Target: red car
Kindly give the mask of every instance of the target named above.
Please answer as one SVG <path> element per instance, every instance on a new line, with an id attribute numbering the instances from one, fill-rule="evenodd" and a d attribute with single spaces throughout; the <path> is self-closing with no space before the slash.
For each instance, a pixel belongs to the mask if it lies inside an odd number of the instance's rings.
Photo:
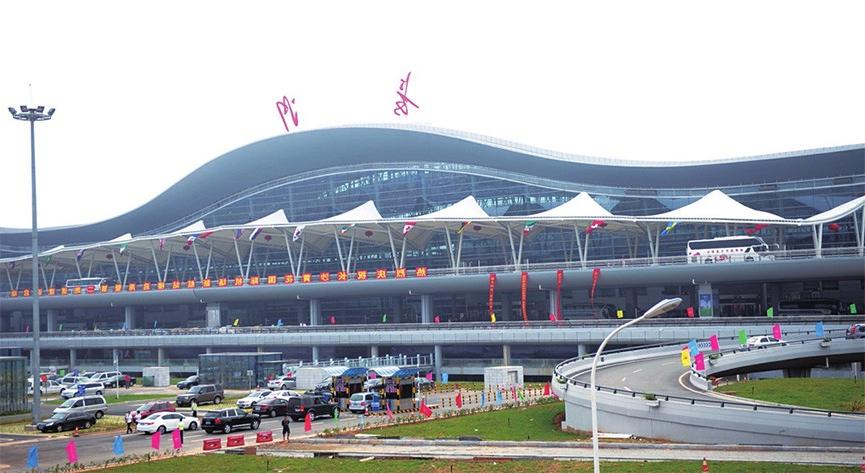
<path id="1" fill-rule="evenodd" d="M 141 419 L 146 418 L 152 414 L 159 412 L 175 412 L 175 406 L 169 401 L 151 401 L 140 406 L 135 410 L 140 416 Z"/>

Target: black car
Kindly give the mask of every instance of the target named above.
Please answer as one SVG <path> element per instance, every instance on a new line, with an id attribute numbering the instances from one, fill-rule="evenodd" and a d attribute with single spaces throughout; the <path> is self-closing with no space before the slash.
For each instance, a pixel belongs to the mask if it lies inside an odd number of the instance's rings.
<path id="1" fill-rule="evenodd" d="M 69 412 L 65 413 L 58 413 L 49 418 L 42 421 L 37 424 L 37 429 L 42 432 L 58 432 L 66 430 L 73 430 L 77 427 L 87 429 L 96 424 L 96 418 L 93 413 L 83 412 Z"/>
<path id="2" fill-rule="evenodd" d="M 231 408 L 215 411 L 210 411 L 206 412 L 202 420 L 202 428 L 209 434 L 216 432 L 221 432 L 226 434 L 238 428 L 247 426 L 253 430 L 259 429 L 260 421 L 260 416 L 256 414 L 246 413 L 244 410 Z"/>
<path id="3" fill-rule="evenodd" d="M 299 396 L 293 396 L 288 398 L 288 414 L 293 420 L 298 421 L 303 420 L 308 412 L 313 421 L 318 417 L 325 416 L 335 417 L 338 413 L 339 409 L 337 405 L 329 403 L 321 395 L 305 395 Z"/>
<path id="4" fill-rule="evenodd" d="M 268 416 L 270 417 L 283 416 L 288 412 L 289 404 L 288 400 L 281 398 L 270 398 L 262 401 L 253 406 L 252 412 L 261 416 Z"/>
<path id="5" fill-rule="evenodd" d="M 200 383 L 198 375 L 192 375 L 181 381 L 177 385 L 177 389 L 185 390 L 197 385 Z"/>

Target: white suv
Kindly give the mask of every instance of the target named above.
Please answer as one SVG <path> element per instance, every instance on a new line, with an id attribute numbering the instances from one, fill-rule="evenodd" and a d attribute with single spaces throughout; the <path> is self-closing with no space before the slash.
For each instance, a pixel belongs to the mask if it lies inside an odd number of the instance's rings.
<path id="1" fill-rule="evenodd" d="M 754 336 L 747 339 L 745 347 L 750 347 L 775 346 L 775 345 L 786 346 L 786 342 L 783 340 L 778 340 L 771 336 Z"/>
<path id="2" fill-rule="evenodd" d="M 267 387 L 274 390 L 283 390 L 294 389 L 296 386 L 296 382 L 294 378 L 289 376 L 282 376 L 275 379 L 271 380 L 267 382 Z"/>
<path id="3" fill-rule="evenodd" d="M 98 382 L 87 382 L 80 384 L 75 384 L 62 390 L 60 394 L 64 399 L 70 399 L 79 395 L 79 386 L 83 386 L 84 390 L 84 395 L 101 395 L 105 392 L 105 388 L 103 384 Z"/>

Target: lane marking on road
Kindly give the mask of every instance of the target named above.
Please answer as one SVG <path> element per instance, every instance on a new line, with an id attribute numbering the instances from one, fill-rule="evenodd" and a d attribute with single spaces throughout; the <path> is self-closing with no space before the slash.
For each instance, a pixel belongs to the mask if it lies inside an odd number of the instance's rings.
<path id="1" fill-rule="evenodd" d="M 635 370 L 631 373 L 634 374 L 640 372 L 644 369 L 640 368 Z"/>
<path id="2" fill-rule="evenodd" d="M 677 363 L 674 361 L 669 361 L 671 362 L 666 362 L 662 364 L 662 366 L 666 366 Z"/>
<path id="3" fill-rule="evenodd" d="M 625 383 L 624 382 L 626 381 L 626 377 L 623 377 L 621 380 L 621 382 Z"/>

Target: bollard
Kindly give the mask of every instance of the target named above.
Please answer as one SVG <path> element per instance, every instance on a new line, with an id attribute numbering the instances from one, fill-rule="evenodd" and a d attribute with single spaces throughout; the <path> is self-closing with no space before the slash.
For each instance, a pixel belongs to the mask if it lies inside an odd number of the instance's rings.
<path id="1" fill-rule="evenodd" d="M 263 443 L 272 442 L 273 440 L 273 432 L 271 431 L 261 431 L 257 433 L 256 438 L 256 443 Z"/>
<path id="2" fill-rule="evenodd" d="M 226 446 L 228 447 L 245 446 L 245 441 L 243 435 L 235 435 L 227 437 Z"/>
<path id="3" fill-rule="evenodd" d="M 221 439 L 217 438 L 209 438 L 203 440 L 203 445 L 202 449 L 205 451 L 209 451 L 214 450 L 221 449 Z"/>

